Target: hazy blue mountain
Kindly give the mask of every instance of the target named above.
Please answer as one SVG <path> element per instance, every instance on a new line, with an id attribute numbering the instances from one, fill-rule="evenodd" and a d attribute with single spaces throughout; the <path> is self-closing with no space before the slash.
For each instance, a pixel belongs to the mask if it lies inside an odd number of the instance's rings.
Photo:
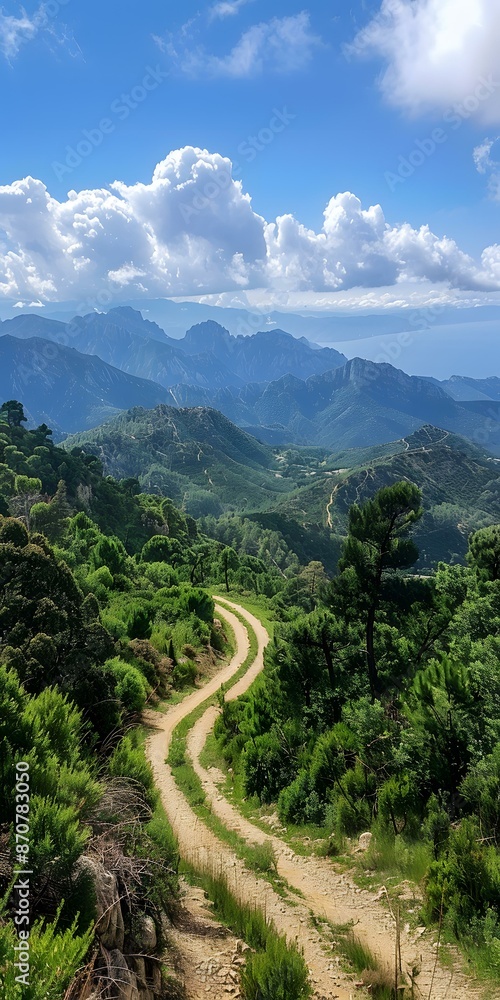
<path id="1" fill-rule="evenodd" d="M 484 379 L 476 379 L 465 376 L 458 376 L 454 375 L 449 379 L 440 383 L 447 393 L 457 400 L 461 401 L 500 400 L 500 378 L 495 376 Z"/>
<path id="2" fill-rule="evenodd" d="M 27 415 L 31 423 L 36 425 L 45 422 L 58 433 L 67 433 L 96 426 L 117 413 L 134 405 L 153 407 L 161 403 L 173 402 L 170 393 L 158 384 L 129 375 L 105 363 L 100 358 L 84 355 L 73 349 L 40 338 L 20 339 L 4 334 L 0 339 L 0 397 L 4 400 L 15 398 L 27 402 Z"/>
<path id="3" fill-rule="evenodd" d="M 47 318 L 43 315 L 27 313 L 28 314 L 19 314 L 0 323 L 0 335 L 9 335 L 22 339 L 28 339 L 34 337 L 39 337 L 44 339 L 58 341 L 63 343 L 67 337 L 67 323 Z"/>
<path id="4" fill-rule="evenodd" d="M 191 387 L 182 387 L 182 401 L 184 405 L 202 404 L 215 406 L 240 425 L 250 427 L 265 440 L 278 442 L 286 439 L 297 444 L 312 445 L 335 449 L 371 446 L 402 438 L 428 423 L 461 435 L 496 452 L 500 451 L 500 404 L 497 418 L 494 400 L 457 401 L 435 380 L 410 376 L 388 364 L 378 364 L 360 359 L 354 359 L 340 368 L 304 380 L 288 374 L 267 384 L 247 386 L 241 390 L 234 389 L 227 392 L 205 393 L 202 400 Z M 175 399 L 179 400 L 179 386 L 171 389 Z M 270 429 L 281 434 L 267 435 Z"/>
<path id="5" fill-rule="evenodd" d="M 297 338 L 305 337 L 310 341 L 331 346 L 351 359 L 356 356 L 375 361 L 384 361 L 399 366 L 409 373 L 445 379 L 456 373 L 485 379 L 492 372 L 500 372 L 500 306 L 486 306 L 466 308 L 455 306 L 437 306 L 419 309 L 390 309 L 360 313 L 336 309 L 334 313 L 309 309 L 294 313 L 277 310 L 254 311 L 250 309 L 215 306 L 190 301 L 176 302 L 165 299 L 145 299 L 125 304 L 152 320 L 173 339 L 183 338 L 186 330 L 195 325 L 212 319 L 234 335 L 247 335 L 260 331 L 285 330 Z M 45 315 L 67 323 L 78 310 L 78 302 L 55 304 L 45 310 Z M 2 316 L 15 315 L 13 304 L 4 303 L 0 310 Z M 403 348 L 398 339 L 399 333 L 410 333 L 410 339 L 404 338 Z M 47 336 L 41 331 L 33 331 L 31 335 Z M 308 372 L 301 372 L 302 377 L 307 377 Z"/>
<path id="6" fill-rule="evenodd" d="M 119 318 L 115 317 L 111 320 L 107 317 L 99 317 L 97 321 L 90 317 L 85 317 L 77 336 L 78 349 L 85 353 L 97 355 L 107 362 L 131 374 L 154 380 L 167 387 L 179 382 L 215 388 L 229 384 L 241 385 L 241 380 L 210 353 L 190 357 L 169 338 L 164 337 L 164 342 L 133 332 L 119 325 Z M 73 326 L 78 325 L 79 321 L 75 319 Z"/>
<path id="7" fill-rule="evenodd" d="M 312 345 L 304 338 L 297 339 L 289 333 L 279 329 L 260 331 L 250 336 L 239 335 L 235 337 L 217 323 L 211 320 L 192 326 L 178 343 L 189 355 L 198 355 L 203 348 L 207 349 L 219 360 L 239 376 L 245 382 L 256 382 L 273 380 L 288 373 L 304 378 L 314 374 L 319 374 L 344 364 L 347 359 L 332 348 L 321 348 L 316 345 Z"/>
<path id="8" fill-rule="evenodd" d="M 103 383 L 92 388 L 93 400 L 90 405 L 87 389 L 69 405 L 64 391 L 43 404 L 44 420 L 67 431 L 94 426 L 108 415 L 138 402 L 147 406 L 163 402 L 179 407 L 203 407 L 217 409 L 233 422 L 271 444 L 293 443 L 331 448 L 371 446 L 404 437 L 427 423 L 460 434 L 496 452 L 500 449 L 500 378 L 492 377 L 481 380 L 456 375 L 442 383 L 430 377 L 410 376 L 389 364 L 371 362 L 357 358 L 345 363 L 342 356 L 330 348 L 319 348 L 280 330 L 235 337 L 212 320 L 191 327 L 180 341 L 166 336 L 159 326 L 129 307 L 74 318 L 68 325 L 36 315 L 20 315 L 0 325 L 0 337 L 26 343 L 33 328 L 61 344 L 72 357 L 72 385 L 86 385 L 98 359 L 105 365 L 100 370 Z M 116 384 L 116 376 L 103 375 L 109 367 L 142 381 L 142 394 L 148 384 L 148 394 L 140 396 L 137 383 L 123 383 L 123 391 L 112 398 L 103 387 Z M 11 352 L 4 357 L 4 382 L 13 386 L 20 383 L 16 366 L 25 364 Z M 49 378 L 57 375 L 49 365 Z"/>
<path id="9" fill-rule="evenodd" d="M 183 384 L 172 386 L 169 390 L 178 407 L 209 407 L 218 410 L 234 423 L 245 428 L 256 420 L 254 407 L 266 385 L 249 383 L 241 388 L 237 388 L 229 386 L 212 391 L 202 387 Z"/>
<path id="10" fill-rule="evenodd" d="M 174 338 L 182 338 L 189 327 L 210 319 L 228 329 L 232 335 L 249 335 L 259 331 L 282 329 L 286 330 L 296 337 L 335 345 L 337 341 L 369 336 L 394 334 L 408 329 L 408 310 L 383 310 L 358 315 L 351 310 L 337 311 L 331 315 L 323 310 L 316 312 L 309 308 L 303 312 L 292 312 L 276 309 L 262 310 L 240 307 L 224 307 L 189 301 L 174 301 L 167 299 L 142 299 L 123 303 L 124 305 L 140 311 Z M 51 305 L 47 311 L 56 319 L 67 322 L 80 310 L 77 301 Z M 2 315 L 7 315 L 13 311 L 5 303 Z M 453 310 L 456 314 L 464 310 Z"/>
<path id="11" fill-rule="evenodd" d="M 178 346 L 178 342 L 168 337 L 155 324 L 143 320 L 140 314 L 131 309 L 112 309 L 107 313 L 93 313 L 83 317 L 75 317 L 67 324 L 56 323 L 36 315 L 21 315 L 0 325 L 0 334 L 7 333 L 20 338 L 36 336 L 43 337 L 74 348 L 84 354 L 97 356 L 106 363 L 138 377 L 152 380 L 166 387 L 179 382 L 187 382 L 215 388 L 220 385 L 232 384 L 240 385 L 242 381 L 214 357 L 207 354 L 192 359 Z"/>
<path id="12" fill-rule="evenodd" d="M 0 324 L 0 332 L 23 338 L 39 336 L 72 346 L 80 352 L 100 357 L 103 361 L 136 376 L 153 380 L 167 387 L 180 383 L 215 389 L 228 386 L 241 386 L 249 382 L 269 380 L 291 373 L 303 377 L 324 372 L 345 363 L 345 358 L 333 349 L 319 348 L 280 330 L 260 332 L 248 337 L 231 335 L 220 325 L 211 321 L 195 325 L 180 339 L 171 338 L 155 323 L 144 319 L 140 312 L 128 307 L 111 309 L 106 313 L 92 313 L 74 318 L 66 325 L 35 314 L 21 315 Z"/>

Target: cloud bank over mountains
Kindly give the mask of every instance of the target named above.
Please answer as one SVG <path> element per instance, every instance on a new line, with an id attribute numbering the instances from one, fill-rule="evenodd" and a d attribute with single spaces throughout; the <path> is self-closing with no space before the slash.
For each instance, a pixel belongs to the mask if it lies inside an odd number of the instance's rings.
<path id="1" fill-rule="evenodd" d="M 172 152 L 155 167 L 151 182 L 128 185 L 117 180 L 107 188 L 69 192 L 65 202 L 54 199 L 43 182 L 30 177 L 0 187 L 0 296 L 6 300 L 25 299 L 52 302 L 89 297 L 106 288 L 114 299 L 198 295 L 263 287 L 271 292 L 344 292 L 352 288 L 371 289 L 422 282 L 441 283 L 458 291 L 490 292 L 500 290 L 500 245 L 486 247 L 479 263 L 462 251 L 454 240 L 434 234 L 425 224 L 418 230 L 405 223 L 394 226 L 386 220 L 381 205 L 364 208 L 356 196 L 348 191 L 333 196 L 326 207 L 322 229 L 315 233 L 289 213 L 269 222 L 253 210 L 250 196 L 232 173 L 232 161 L 218 154 L 188 146 Z"/>

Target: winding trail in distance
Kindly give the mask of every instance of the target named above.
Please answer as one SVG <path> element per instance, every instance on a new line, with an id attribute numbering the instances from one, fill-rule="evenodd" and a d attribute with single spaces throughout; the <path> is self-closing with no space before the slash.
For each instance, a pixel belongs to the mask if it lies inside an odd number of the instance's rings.
<path id="1" fill-rule="evenodd" d="M 177 786 L 171 770 L 165 760 L 175 727 L 233 676 L 246 659 L 249 648 L 248 634 L 243 624 L 228 608 L 235 610 L 251 625 L 257 637 L 259 651 L 244 675 L 226 694 L 226 700 L 233 700 L 246 692 L 263 668 L 264 651 L 270 637 L 261 622 L 243 608 L 223 598 L 217 598 L 216 613 L 234 629 L 237 647 L 231 662 L 202 688 L 197 690 L 164 714 L 149 712 L 146 720 L 152 729 L 145 746 L 167 815 L 178 841 L 180 854 L 198 870 L 224 876 L 231 891 L 241 903 L 254 903 L 273 922 L 277 930 L 302 949 L 309 969 L 317 1000 L 348 1000 L 364 994 L 355 988 L 353 977 L 344 972 L 321 933 L 310 924 L 311 913 L 334 924 L 354 923 L 356 934 L 389 969 L 394 965 L 395 924 L 390 911 L 382 904 L 380 894 L 358 888 L 348 875 L 338 873 L 327 858 L 299 856 L 275 834 L 266 833 L 246 819 L 226 800 L 217 784 L 217 772 L 201 767 L 199 757 L 219 712 L 218 707 L 210 706 L 188 734 L 187 750 L 211 808 L 227 828 L 232 830 L 249 843 L 270 843 L 275 851 L 278 873 L 303 895 L 284 899 L 263 879 L 249 871 L 231 848 L 217 837 L 196 815 Z M 428 933 L 417 938 L 405 927 L 401 941 L 403 968 L 411 967 L 418 960 L 422 970 L 418 980 L 420 995 L 427 998 L 434 973 L 432 1000 L 480 1000 L 484 993 L 475 991 L 473 983 L 456 969 L 435 967 L 436 954 Z"/>

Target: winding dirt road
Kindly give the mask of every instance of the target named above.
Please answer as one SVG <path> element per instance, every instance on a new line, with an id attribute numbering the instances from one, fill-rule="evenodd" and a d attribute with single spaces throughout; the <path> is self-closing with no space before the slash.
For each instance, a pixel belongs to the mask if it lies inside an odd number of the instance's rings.
<path id="1" fill-rule="evenodd" d="M 337 924 L 354 923 L 356 936 L 363 940 L 389 969 L 394 965 L 395 924 L 391 914 L 378 895 L 358 888 L 348 876 L 337 873 L 329 859 L 296 855 L 278 836 L 265 833 L 240 815 L 221 793 L 217 784 L 224 776 L 200 766 L 199 756 L 218 713 L 217 707 L 209 707 L 188 735 L 188 753 L 213 811 L 225 825 L 250 843 L 271 843 L 275 852 L 279 874 L 303 896 L 284 899 L 263 879 L 256 877 L 227 845 L 216 837 L 194 813 L 176 784 L 170 768 L 165 761 L 173 732 L 178 723 L 229 680 L 244 662 L 249 648 L 248 635 L 244 626 L 228 608 L 235 610 L 251 625 L 257 635 L 258 652 L 248 671 L 225 696 L 229 701 L 241 696 L 262 670 L 264 653 L 269 637 L 261 622 L 242 608 L 223 598 L 217 598 L 216 614 L 230 624 L 235 633 L 237 650 L 230 663 L 208 683 L 162 715 L 150 712 L 146 721 L 155 729 L 147 739 L 147 751 L 167 815 L 177 838 L 181 855 L 199 870 L 224 875 L 233 894 L 242 902 L 252 902 L 272 920 L 278 930 L 302 949 L 309 969 L 317 1000 L 350 1000 L 363 994 L 355 986 L 354 979 L 345 973 L 322 935 L 311 923 L 311 914 Z M 407 928 L 402 931 L 401 945 L 404 970 L 419 963 L 418 995 L 428 998 L 432 981 L 432 1000 L 480 1000 L 483 995 L 456 969 L 436 966 L 436 950 L 428 934 L 417 936 Z"/>

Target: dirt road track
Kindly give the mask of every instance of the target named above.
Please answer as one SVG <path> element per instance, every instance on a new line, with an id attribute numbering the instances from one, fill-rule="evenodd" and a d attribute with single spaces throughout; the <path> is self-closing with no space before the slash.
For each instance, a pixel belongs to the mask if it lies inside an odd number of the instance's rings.
<path id="1" fill-rule="evenodd" d="M 249 645 L 246 629 L 227 608 L 231 607 L 242 615 L 254 629 L 258 642 L 257 656 L 247 672 L 227 694 L 227 699 L 234 699 L 245 692 L 262 669 L 264 650 L 269 638 L 267 631 L 254 616 L 223 598 L 215 598 L 225 603 L 217 606 L 216 614 L 230 623 L 236 636 L 237 650 L 229 665 L 207 684 L 163 715 L 150 712 L 147 721 L 156 729 L 147 739 L 147 751 L 169 820 L 177 837 L 181 855 L 199 869 L 224 875 L 232 892 L 243 902 L 253 901 L 274 923 L 277 929 L 302 948 L 316 989 L 315 996 L 348 1000 L 361 994 L 353 985 L 353 979 L 345 974 L 320 935 L 310 924 L 310 911 L 337 924 L 353 921 L 356 934 L 391 968 L 394 950 L 394 923 L 391 915 L 374 893 L 359 889 L 348 876 L 337 873 L 327 859 L 297 856 L 279 837 L 265 833 L 242 817 L 221 794 L 214 775 L 201 767 L 198 758 L 217 716 L 218 709 L 210 706 L 188 736 L 188 751 L 214 813 L 230 828 L 252 843 L 271 842 L 276 854 L 279 874 L 304 895 L 304 899 L 283 900 L 266 881 L 253 875 L 231 849 L 211 832 L 196 815 L 182 795 L 165 760 L 174 729 L 183 718 L 200 705 L 237 671 L 247 656 Z M 427 998 L 435 963 L 435 951 L 427 934 L 417 940 L 405 931 L 402 940 L 403 968 L 420 958 L 422 971 L 418 981 L 421 995 Z M 482 994 L 474 990 L 472 983 L 456 971 L 437 966 L 431 1000 L 480 1000 Z"/>

